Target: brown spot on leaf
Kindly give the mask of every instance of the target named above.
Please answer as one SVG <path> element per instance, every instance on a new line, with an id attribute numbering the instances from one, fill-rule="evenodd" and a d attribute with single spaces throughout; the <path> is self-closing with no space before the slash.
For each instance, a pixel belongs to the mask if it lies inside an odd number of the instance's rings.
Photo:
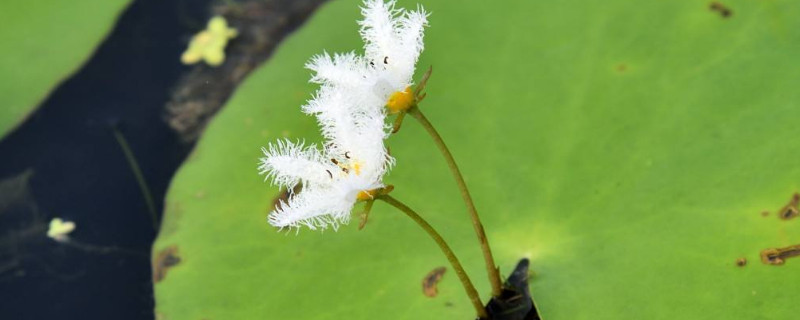
<path id="1" fill-rule="evenodd" d="M 736 259 L 736 264 L 738 267 L 742 267 L 746 265 L 747 263 L 747 259 L 743 257 Z"/>
<path id="2" fill-rule="evenodd" d="M 710 3 L 709 8 L 712 11 L 714 11 L 719 13 L 721 17 L 725 18 L 729 18 L 732 14 L 732 10 L 721 3 L 715 1 Z"/>
<path id="3" fill-rule="evenodd" d="M 446 267 L 438 267 L 429 272 L 423 279 L 422 284 L 423 293 L 428 297 L 434 297 L 438 294 L 438 290 L 437 285 L 441 280 L 443 276 L 446 271 Z"/>
<path id="4" fill-rule="evenodd" d="M 302 183 L 298 183 L 298 184 L 294 186 L 290 191 L 290 189 L 286 189 L 280 192 L 273 200 L 271 209 L 280 209 L 282 203 L 288 202 L 295 194 L 301 192 L 302 188 Z"/>
<path id="5" fill-rule="evenodd" d="M 624 73 L 627 69 L 627 65 L 623 63 L 622 63 L 618 65 L 617 64 L 616 71 L 620 73 Z"/>
<path id="6" fill-rule="evenodd" d="M 181 259 L 178 255 L 178 250 L 177 246 L 173 245 L 163 249 L 159 252 L 155 258 L 152 263 L 153 277 L 153 282 L 157 283 L 163 280 L 166 276 L 167 272 L 170 268 L 175 266 L 181 262 Z"/>
<path id="7" fill-rule="evenodd" d="M 789 247 L 779 248 L 771 248 L 761 251 L 761 259 L 764 264 L 777 265 L 783 265 L 786 259 L 797 256 L 800 256 L 800 245 L 794 245 Z"/>
<path id="8" fill-rule="evenodd" d="M 800 215 L 800 209 L 798 206 L 800 203 L 800 193 L 795 192 L 789 202 L 783 207 L 778 211 L 778 214 L 781 219 L 786 220 L 792 219 Z"/>
<path id="9" fill-rule="evenodd" d="M 761 216 L 764 217 L 768 217 L 769 215 L 769 211 L 765 210 L 761 212 Z"/>

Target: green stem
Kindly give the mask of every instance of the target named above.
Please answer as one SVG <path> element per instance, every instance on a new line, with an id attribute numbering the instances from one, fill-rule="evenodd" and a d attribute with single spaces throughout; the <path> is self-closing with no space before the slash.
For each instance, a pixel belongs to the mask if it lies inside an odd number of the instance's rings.
<path id="1" fill-rule="evenodd" d="M 145 201 L 148 211 L 149 211 L 154 229 L 158 231 L 158 221 L 157 214 L 153 198 L 142 173 L 141 170 L 127 141 L 119 130 L 115 127 L 113 127 L 113 133 L 117 141 L 121 148 L 138 184 Z"/>
<path id="2" fill-rule="evenodd" d="M 437 147 L 443 155 L 451 172 L 455 179 L 463 199 L 470 215 L 474 229 L 479 241 L 483 254 L 488 275 L 492 288 L 492 295 L 496 297 L 500 296 L 502 289 L 502 283 L 498 269 L 495 264 L 491 249 L 482 224 L 466 184 L 460 171 L 452 155 L 439 134 L 418 107 L 413 107 L 407 112 L 412 116 L 419 121 L 434 141 Z"/>
<path id="3" fill-rule="evenodd" d="M 480 319 L 487 319 L 488 316 L 479 295 L 465 271 L 454 253 L 441 236 L 435 229 L 413 210 L 398 200 L 388 195 L 382 195 L 377 198 L 393 206 L 403 212 L 412 219 L 430 235 L 438 245 L 449 261 L 454 269 L 473 305 Z"/>

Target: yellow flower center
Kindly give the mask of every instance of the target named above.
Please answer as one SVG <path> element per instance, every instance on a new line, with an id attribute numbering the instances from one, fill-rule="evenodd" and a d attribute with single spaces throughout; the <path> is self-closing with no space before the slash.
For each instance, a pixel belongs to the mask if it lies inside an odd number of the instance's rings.
<path id="1" fill-rule="evenodd" d="M 416 100 L 414 96 L 410 86 L 403 91 L 398 91 L 391 94 L 387 102 L 386 106 L 392 114 L 400 113 L 409 109 L 415 104 Z"/>
<path id="2" fill-rule="evenodd" d="M 357 200 L 362 201 L 370 200 L 374 198 L 375 192 L 375 190 L 368 190 L 366 191 L 360 191 L 357 195 Z"/>
<path id="3" fill-rule="evenodd" d="M 389 194 L 395 187 L 391 185 L 387 185 L 387 186 L 380 188 L 369 190 L 360 191 L 357 195 L 357 201 L 364 201 L 371 200 L 378 196 Z"/>

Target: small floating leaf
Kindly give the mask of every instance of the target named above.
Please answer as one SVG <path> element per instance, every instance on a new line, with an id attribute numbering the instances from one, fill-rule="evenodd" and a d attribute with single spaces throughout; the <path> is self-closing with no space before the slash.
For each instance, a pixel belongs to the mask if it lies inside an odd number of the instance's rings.
<path id="1" fill-rule="evenodd" d="M 62 220 L 61 218 L 53 218 L 49 224 L 49 228 L 47 232 L 47 236 L 57 241 L 62 242 L 68 240 L 68 234 L 75 230 L 76 226 L 75 222 Z"/>
<path id="2" fill-rule="evenodd" d="M 225 56 L 224 50 L 229 40 L 237 36 L 238 33 L 236 29 L 228 27 L 227 22 L 223 16 L 215 16 L 209 20 L 208 24 L 206 29 L 200 32 L 193 37 L 187 49 L 181 57 L 181 62 L 185 64 L 193 64 L 203 60 L 209 65 L 213 66 L 217 66 L 224 62 Z"/>

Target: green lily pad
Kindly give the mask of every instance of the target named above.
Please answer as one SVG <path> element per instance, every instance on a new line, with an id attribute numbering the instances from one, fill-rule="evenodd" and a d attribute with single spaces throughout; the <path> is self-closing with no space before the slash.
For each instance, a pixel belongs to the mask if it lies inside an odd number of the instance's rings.
<path id="1" fill-rule="evenodd" d="M 544 319 L 791 319 L 799 313 L 800 258 L 788 258 L 782 266 L 761 263 L 759 251 L 800 244 L 800 219 L 781 220 L 777 213 L 800 187 L 800 130 L 795 114 L 800 108 L 800 4 L 794 1 L 725 1 L 726 15 L 702 2 L 638 1 L 514 1 L 499 6 L 475 0 L 423 2 L 432 13 L 418 73 L 433 64 L 434 70 L 422 108 L 448 142 L 468 181 L 502 272 L 509 273 L 519 258 L 530 257 L 532 294 Z M 421 280 L 433 268 L 449 265 L 432 241 L 408 218 L 384 204 L 376 203 L 366 229 L 357 232 L 357 222 L 336 231 L 281 234 L 267 224 L 266 215 L 279 191 L 255 174 L 260 147 L 280 137 L 319 139 L 314 119 L 298 111 L 313 90 L 302 64 L 315 53 L 348 51 L 361 46 L 357 33 L 358 1 L 337 1 L 324 6 L 307 25 L 286 41 L 267 64 L 247 80 L 210 126 L 189 161 L 180 169 L 169 191 L 163 227 L 154 248 L 154 257 L 165 250 L 176 252 L 181 262 L 155 266 L 167 275 L 155 283 L 157 314 L 165 319 L 471 319 L 474 313 L 452 270 L 445 274 L 435 299 L 422 295 Z M 490 292 L 480 252 L 464 207 L 444 162 L 420 126 L 408 119 L 401 132 L 387 141 L 398 164 L 385 181 L 396 186 L 393 195 L 419 211 L 451 244 L 486 301 Z M 413 2 L 401 0 L 400 6 L 413 7 Z"/>
<path id="2" fill-rule="evenodd" d="M 5 25 L 0 31 L 0 39 L 3 39 L 3 52 L 0 56 L 0 104 L 0 138 L 11 130 L 20 122 L 63 80 L 78 69 L 86 59 L 90 56 L 112 27 L 119 13 L 127 6 L 128 0 L 77 0 L 73 1 L 51 0 L 5 0 L 0 3 L 0 20 Z"/>

